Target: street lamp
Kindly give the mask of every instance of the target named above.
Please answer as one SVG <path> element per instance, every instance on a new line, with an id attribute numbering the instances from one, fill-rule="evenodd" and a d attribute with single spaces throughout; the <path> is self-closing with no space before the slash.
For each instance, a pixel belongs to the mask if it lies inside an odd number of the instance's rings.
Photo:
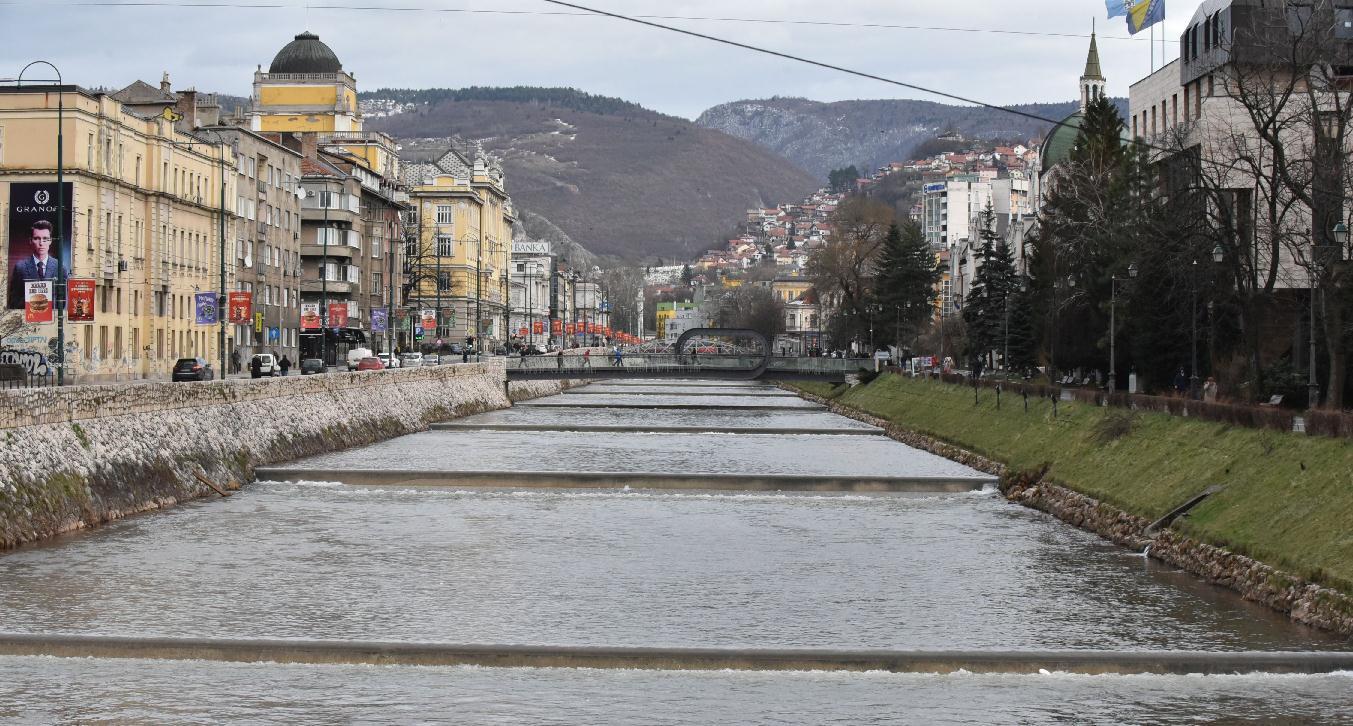
<path id="1" fill-rule="evenodd" d="M 1116 391 L 1116 286 L 1118 281 L 1126 281 L 1114 274 L 1111 278 L 1111 308 L 1110 331 L 1110 364 L 1108 376 L 1108 387 L 1110 395 Z M 1127 269 L 1129 279 L 1135 279 L 1138 274 L 1138 266 L 1134 263 L 1130 263 Z"/>
<path id="2" fill-rule="evenodd" d="M 1317 287 L 1324 265 L 1342 258 L 1344 251 L 1348 246 L 1349 228 L 1341 219 L 1332 229 L 1330 235 L 1334 244 L 1320 244 L 1313 238 L 1312 243 L 1312 256 L 1310 272 L 1311 291 L 1309 331 L 1308 398 L 1308 408 L 1318 408 L 1320 391 L 1317 379 L 1316 364 L 1317 346 L 1316 341 Z"/>

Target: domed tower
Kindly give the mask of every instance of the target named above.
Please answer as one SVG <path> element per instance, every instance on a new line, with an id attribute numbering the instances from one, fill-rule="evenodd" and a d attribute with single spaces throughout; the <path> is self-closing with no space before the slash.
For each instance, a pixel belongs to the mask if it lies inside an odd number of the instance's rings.
<path id="1" fill-rule="evenodd" d="M 250 129 L 260 132 L 301 132 L 324 133 L 361 131 L 362 125 L 357 99 L 355 77 L 344 70 L 336 54 L 313 33 L 304 32 L 297 35 L 277 53 L 266 73 L 260 67 L 255 73 L 250 120 Z"/>

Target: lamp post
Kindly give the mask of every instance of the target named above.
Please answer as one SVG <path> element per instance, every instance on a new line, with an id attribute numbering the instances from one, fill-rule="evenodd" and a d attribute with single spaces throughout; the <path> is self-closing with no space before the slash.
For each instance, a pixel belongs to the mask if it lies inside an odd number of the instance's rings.
<path id="1" fill-rule="evenodd" d="M 73 240 L 71 246 L 71 255 L 65 256 L 65 236 L 68 231 L 63 228 L 66 202 L 64 195 L 64 160 L 63 156 L 64 96 L 64 81 L 61 73 L 55 65 L 45 60 L 36 60 L 25 65 L 15 81 L 16 85 L 22 85 L 25 73 L 34 65 L 44 65 L 52 69 L 56 76 L 58 101 L 56 161 L 57 175 L 57 210 L 55 226 L 58 261 L 54 295 L 57 302 L 55 313 L 57 325 L 57 386 L 64 386 L 64 372 L 66 367 L 65 350 L 66 284 L 67 280 L 66 267 L 72 262 L 68 257 L 73 256 Z M 37 82 L 51 82 L 52 79 L 33 79 Z"/>
<path id="2" fill-rule="evenodd" d="M 1311 294 L 1309 332 L 1308 397 L 1308 408 L 1313 409 L 1318 408 L 1320 391 L 1317 379 L 1316 363 L 1317 347 L 1316 341 L 1317 285 L 1325 264 L 1341 258 L 1344 249 L 1348 247 L 1349 235 L 1348 227 L 1342 219 L 1330 230 L 1334 244 L 1319 245 L 1313 240 L 1311 271 Z"/>
<path id="3" fill-rule="evenodd" d="M 1116 383 L 1116 286 L 1118 281 L 1126 281 L 1114 274 L 1111 278 L 1111 312 L 1109 336 L 1110 340 L 1110 363 L 1108 377 L 1108 389 L 1110 394 L 1117 392 Z M 1127 269 L 1128 275 L 1128 280 L 1137 278 L 1138 269 L 1135 263 L 1130 263 Z"/>

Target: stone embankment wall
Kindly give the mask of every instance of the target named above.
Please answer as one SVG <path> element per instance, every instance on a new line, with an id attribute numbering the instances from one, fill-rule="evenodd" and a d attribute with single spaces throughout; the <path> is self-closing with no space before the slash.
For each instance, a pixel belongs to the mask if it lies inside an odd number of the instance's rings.
<path id="1" fill-rule="evenodd" d="M 1230 588 L 1251 601 L 1260 602 L 1289 615 L 1294 621 L 1353 636 L 1353 599 L 1346 594 L 1277 569 L 1256 560 L 1191 538 L 1169 529 L 1148 534 L 1149 521 L 1055 483 L 1041 471 L 1011 472 L 1002 464 L 949 443 L 893 424 L 886 420 L 794 388 L 785 387 L 807 399 L 826 405 L 832 412 L 883 428 L 890 437 L 900 442 L 1001 477 L 1001 491 L 1010 501 L 1051 514 L 1060 520 L 1133 550 L 1146 551 L 1150 557 L 1167 563 L 1214 584 Z"/>
<path id="2" fill-rule="evenodd" d="M 183 384 L 166 382 L 0 391 L 0 549 L 213 493 L 196 475 L 201 475 L 221 486 L 251 481 L 255 467 L 379 441 L 425 429 L 434 422 L 509 406 L 512 401 L 557 393 L 568 384 L 554 380 L 506 384 L 501 362 L 415 369 Z"/>

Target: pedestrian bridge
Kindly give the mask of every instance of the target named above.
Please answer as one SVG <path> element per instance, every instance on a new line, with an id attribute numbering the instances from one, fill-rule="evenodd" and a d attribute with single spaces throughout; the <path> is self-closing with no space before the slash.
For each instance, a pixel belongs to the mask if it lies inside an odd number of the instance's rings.
<path id="1" fill-rule="evenodd" d="M 587 358 L 566 351 L 563 357 L 555 354 L 509 358 L 506 365 L 508 380 L 562 379 L 683 378 L 726 380 L 815 380 L 841 382 L 849 375 L 858 373 L 864 368 L 872 369 L 871 361 L 866 359 L 843 359 L 812 357 L 769 357 L 757 354 L 699 354 L 690 355 L 637 353 L 624 355 L 619 366 L 611 356 L 595 354 Z"/>

